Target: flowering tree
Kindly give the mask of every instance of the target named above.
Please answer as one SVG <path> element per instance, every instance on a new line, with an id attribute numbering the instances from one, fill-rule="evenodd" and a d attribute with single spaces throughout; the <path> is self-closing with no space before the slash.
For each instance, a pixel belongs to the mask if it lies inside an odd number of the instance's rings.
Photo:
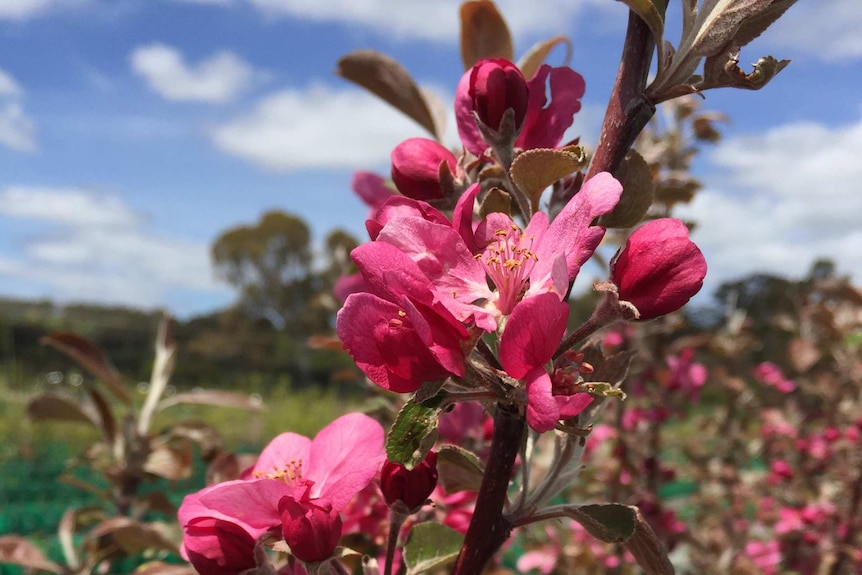
<path id="1" fill-rule="evenodd" d="M 408 139 L 392 151 L 391 183 L 371 173 L 356 174 L 354 189 L 372 208 L 366 223 L 369 240 L 351 252 L 358 274 L 341 279 L 335 291 L 344 304 L 337 316 L 337 336 L 360 370 L 399 409 L 387 432 L 367 415 L 349 414 L 329 424 L 313 440 L 290 433 L 274 438 L 250 469 L 186 497 L 179 511 L 184 555 L 199 573 L 420 573 L 447 570 L 456 575 L 478 574 L 495 561 L 516 530 L 532 534 L 540 523 L 546 545 L 561 551 L 565 546 L 555 526 L 561 521 L 597 545 L 616 545 L 615 557 L 629 557 L 649 574 L 667 574 L 674 570 L 667 553 L 676 525 L 660 506 L 634 505 L 622 487 L 624 469 L 617 468 L 619 489 L 605 503 L 571 490 L 603 415 L 616 415 L 618 425 L 606 437 L 634 428 L 638 418 L 660 421 L 660 404 L 625 413 L 619 405 L 636 350 L 619 344 L 631 335 L 620 325 L 639 326 L 677 311 L 701 288 L 707 268 L 704 256 L 688 237 L 689 225 L 671 217 L 667 198 L 654 202 L 654 181 L 647 158 L 631 150 L 660 103 L 719 87 L 759 89 L 788 64 L 770 57 L 761 59 L 750 74 L 737 68 L 739 50 L 767 29 L 796 0 L 712 0 L 682 2 L 682 38 L 676 47 L 666 40 L 664 0 L 623 0 L 630 12 L 622 59 L 597 145 L 591 150 L 565 138 L 586 87 L 584 77 L 568 67 L 543 63 L 560 38 L 535 45 L 516 65 L 507 26 L 491 0 L 466 1 L 461 7 L 463 72 L 454 103 L 460 145 L 454 151 L 444 147 L 435 103 L 396 61 L 371 51 L 351 54 L 339 61 L 339 74 L 371 91 L 419 123 L 433 137 Z M 593 286 L 600 296 L 591 314 L 574 318 L 568 299 L 583 266 L 595 258 L 609 228 L 622 244 L 607 266 L 607 280 Z M 667 356 L 672 383 L 683 394 L 697 394 L 705 376 L 690 351 Z M 538 555 L 524 552 L 517 563 L 524 569 L 553 570 Z M 601 345 L 600 331 L 616 325 L 617 345 Z M 785 385 L 768 365 L 758 377 Z M 153 563 L 146 573 L 168 572 L 175 568 Z M 661 468 L 654 462 L 642 465 L 656 478 Z M 655 54 L 655 77 L 647 81 Z"/>
<path id="2" fill-rule="evenodd" d="M 181 511 L 186 552 L 194 564 L 193 549 L 204 546 L 206 561 L 270 573 L 272 568 L 261 546 L 290 553 L 284 570 L 338 571 L 364 548 L 364 569 L 416 573 L 445 568 L 460 575 L 481 572 L 507 542 L 514 530 L 551 519 L 572 519 L 600 541 L 623 544 L 646 572 L 671 573 L 663 544 L 636 506 L 614 503 L 591 504 L 559 503 L 556 499 L 578 476 L 586 438 L 606 406 L 624 394 L 620 388 L 633 355 L 628 352 L 597 354 L 586 340 L 601 329 L 619 322 L 643 322 L 677 311 L 701 288 L 707 262 L 680 220 L 654 216 L 650 173 L 643 158 L 628 153 L 660 102 L 723 85 L 757 90 L 788 63 L 765 57 L 749 75 L 736 68 L 738 49 L 763 32 L 793 1 L 684 3 L 682 40 L 676 48 L 664 39 L 664 2 L 627 1 L 631 11 L 621 66 L 598 143 L 592 155 L 576 141 L 563 142 L 585 90 L 585 80 L 571 68 L 546 66 L 544 59 L 561 38 L 539 44 L 516 65 L 507 26 L 491 1 L 483 0 L 461 6 L 464 70 L 456 92 L 455 113 L 461 146 L 454 151 L 443 146 L 434 104 L 395 60 L 373 52 L 353 53 L 339 61 L 339 74 L 374 93 L 422 125 L 433 138 L 411 138 L 392 151 L 391 187 L 384 178 L 363 172 L 353 181 L 358 194 L 372 207 L 366 225 L 371 240 L 351 252 L 359 273 L 339 282 L 338 338 L 368 379 L 384 391 L 408 395 L 385 438 L 378 481 L 371 481 L 378 456 L 354 454 L 371 468 L 351 473 L 353 505 L 327 499 L 325 479 L 304 471 L 305 460 L 285 455 L 255 479 L 241 478 L 188 497 Z M 570 318 L 569 294 L 581 268 L 594 256 L 608 228 L 633 229 L 611 261 L 608 280 L 594 286 L 603 296 L 588 318 Z M 328 473 L 338 475 L 359 462 L 339 459 Z M 357 433 L 349 445 L 379 445 Z M 647 76 L 655 52 L 658 72 L 648 85 Z M 201 540 L 192 533 L 198 524 L 206 526 Z M 223 562 L 212 549 L 230 549 Z M 347 526 L 363 526 L 350 538 Z M 436 507 L 423 505 L 431 495 Z"/>

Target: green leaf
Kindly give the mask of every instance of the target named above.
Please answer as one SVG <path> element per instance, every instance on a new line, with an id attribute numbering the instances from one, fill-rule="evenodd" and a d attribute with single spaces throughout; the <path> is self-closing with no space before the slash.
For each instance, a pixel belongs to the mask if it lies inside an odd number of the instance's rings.
<path id="1" fill-rule="evenodd" d="M 403 465 L 410 469 L 417 464 L 422 462 L 436 440 L 440 412 L 439 405 L 443 398 L 439 396 L 420 404 L 411 398 L 400 411 L 386 438 L 386 453 L 389 460 Z"/>
<path id="2" fill-rule="evenodd" d="M 638 511 L 637 507 L 613 503 L 607 504 L 596 504 L 580 506 L 570 510 L 570 515 L 592 535 L 603 542 L 610 543 L 618 543 L 626 541 L 634 534 L 637 527 L 637 521 Z"/>
<path id="3" fill-rule="evenodd" d="M 653 201 L 655 187 L 650 166 L 636 150 L 630 149 L 614 174 L 616 178 L 623 186 L 622 196 L 613 210 L 600 218 L 599 225 L 608 228 L 629 228 L 638 224 L 646 213 Z"/>
<path id="4" fill-rule="evenodd" d="M 408 568 L 407 575 L 412 575 L 441 569 L 456 559 L 463 543 L 463 535 L 448 527 L 435 523 L 426 522 L 413 526 L 404 548 L 404 558 Z"/>
<path id="5" fill-rule="evenodd" d="M 543 190 L 558 180 L 575 172 L 586 166 L 587 160 L 583 149 L 578 146 L 570 146 L 560 149 L 531 149 L 520 154 L 514 159 L 510 171 L 513 180 L 525 195 L 531 199 L 533 210 L 537 210 L 540 196 Z"/>
<path id="6" fill-rule="evenodd" d="M 588 382 L 584 384 L 587 391 L 591 394 L 604 397 L 618 397 L 624 400 L 626 398 L 626 394 L 620 389 L 607 382 Z"/>
<path id="7" fill-rule="evenodd" d="M 448 494 L 464 490 L 478 491 L 481 486 L 484 471 L 480 460 L 474 453 L 453 445 L 444 445 L 437 451 L 437 467 L 440 483 Z"/>

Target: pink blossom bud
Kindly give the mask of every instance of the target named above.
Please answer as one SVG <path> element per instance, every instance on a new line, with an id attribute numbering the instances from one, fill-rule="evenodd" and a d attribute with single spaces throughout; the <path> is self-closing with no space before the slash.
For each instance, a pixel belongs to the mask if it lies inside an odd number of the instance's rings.
<path id="1" fill-rule="evenodd" d="M 282 528 L 285 541 L 291 549 L 291 553 L 298 559 L 305 562 L 312 562 L 321 561 L 331 556 L 341 536 L 342 530 L 342 521 L 337 511 L 333 510 L 331 504 L 320 501 L 298 500 L 291 496 L 286 496 L 281 498 L 278 504 L 278 509 L 282 519 Z"/>
<path id="2" fill-rule="evenodd" d="M 214 575 L 231 575 L 255 567 L 254 553 L 255 539 L 239 525 L 226 520 L 208 517 L 200 517 L 192 520 L 185 526 L 183 540 L 183 550 L 185 555 L 199 573 L 210 573 Z"/>
<path id="3" fill-rule="evenodd" d="M 405 196 L 418 200 L 429 201 L 442 198 L 446 195 L 440 183 L 439 170 L 442 162 L 447 162 L 450 172 L 455 175 L 457 167 L 457 160 L 451 152 L 437 142 L 426 138 L 411 138 L 398 145 L 391 153 L 392 168 L 391 173 L 392 179 L 399 191 Z"/>
<path id="4" fill-rule="evenodd" d="M 611 263 L 611 281 L 617 286 L 619 298 L 632 304 L 637 308 L 641 320 L 652 319 L 679 309 L 702 287 L 707 268 L 705 258 L 699 249 L 688 237 L 688 229 L 681 220 L 669 218 L 662 218 L 645 223 L 631 234 L 622 250 L 618 251 Z"/>
<path id="5" fill-rule="evenodd" d="M 475 111 L 482 123 L 493 130 L 499 131 L 503 115 L 510 107 L 514 112 L 514 120 L 516 132 L 523 125 L 528 106 L 529 92 L 526 81 L 519 69 L 513 63 L 503 59 L 482 59 L 471 70 L 469 93 Z"/>
<path id="6" fill-rule="evenodd" d="M 424 461 L 410 470 L 403 465 L 389 461 L 385 462 L 381 471 L 380 486 L 387 504 L 391 505 L 400 500 L 410 509 L 415 509 L 423 505 L 437 484 L 438 474 L 436 466 L 437 453 L 433 451 L 429 451 Z"/>

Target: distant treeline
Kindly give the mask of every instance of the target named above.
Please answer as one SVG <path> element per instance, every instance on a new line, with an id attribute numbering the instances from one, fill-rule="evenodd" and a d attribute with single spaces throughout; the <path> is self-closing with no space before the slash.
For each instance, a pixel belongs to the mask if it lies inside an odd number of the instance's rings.
<path id="1" fill-rule="evenodd" d="M 270 385 L 287 380 L 295 387 L 326 385 L 351 373 L 358 373 L 348 358 L 337 351 L 308 348 L 306 335 L 293 333 L 289 329 L 277 330 L 269 320 L 251 318 L 236 307 L 183 321 L 174 320 L 173 333 L 178 349 L 178 354 L 173 384 L 182 390 L 199 386 L 210 388 L 235 387 L 240 382 L 256 391 L 265 391 Z M 60 306 L 47 301 L 0 299 L 0 377 L 11 387 L 22 390 L 53 372 L 67 374 L 80 370 L 61 354 L 40 344 L 41 337 L 56 331 L 71 331 L 81 334 L 101 346 L 120 372 L 131 381 L 149 381 L 153 358 L 155 336 L 162 313 L 154 311 L 142 311 L 128 308 L 78 304 Z"/>

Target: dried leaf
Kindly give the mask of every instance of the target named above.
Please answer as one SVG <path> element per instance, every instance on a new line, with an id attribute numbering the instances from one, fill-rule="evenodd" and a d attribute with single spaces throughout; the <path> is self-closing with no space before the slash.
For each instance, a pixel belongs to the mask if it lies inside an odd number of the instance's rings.
<path id="1" fill-rule="evenodd" d="M 223 452 L 216 457 L 210 464 L 207 469 L 206 476 L 206 481 L 207 485 L 238 479 L 243 469 L 240 465 L 240 461 L 237 455 L 232 452 Z"/>
<path id="2" fill-rule="evenodd" d="M 158 561 L 154 561 L 142 565 L 134 571 L 134 575 L 197 575 L 197 571 L 192 567 L 188 565 L 180 565 L 170 564 Z"/>
<path id="3" fill-rule="evenodd" d="M 265 410 L 265 406 L 258 397 L 234 392 L 215 390 L 203 390 L 186 393 L 177 394 L 164 400 L 160 403 L 157 411 L 161 411 L 171 406 L 179 404 L 190 404 L 237 408 L 245 409 L 253 411 L 261 411 Z"/>
<path id="4" fill-rule="evenodd" d="M 635 558 L 638 564 L 647 575 L 674 575 L 674 568 L 667 555 L 667 551 L 662 543 L 655 534 L 638 509 L 634 507 L 636 511 L 636 527 L 634 533 L 624 542 L 624 546 Z"/>
<path id="5" fill-rule="evenodd" d="M 788 350 L 788 354 L 791 363 L 796 371 L 800 373 L 806 372 L 818 362 L 821 358 L 822 354 L 813 341 L 809 339 L 800 337 L 793 340 L 789 343 Z"/>
<path id="6" fill-rule="evenodd" d="M 171 539 L 166 526 L 156 523 L 146 523 L 125 517 L 114 517 L 101 522 L 92 529 L 86 536 L 89 541 L 94 542 L 106 536 L 110 536 L 114 543 L 127 554 L 136 554 L 148 550 L 163 550 L 179 555 L 179 549 Z"/>
<path id="7" fill-rule="evenodd" d="M 32 398 L 27 407 L 27 416 L 34 421 L 44 421 L 48 420 L 74 422 L 87 423 L 97 428 L 99 427 L 98 416 L 79 401 L 69 397 L 53 393 L 48 393 Z"/>
<path id="8" fill-rule="evenodd" d="M 704 64 L 704 78 L 697 88 L 703 90 L 721 87 L 731 87 L 752 90 L 758 90 L 764 86 L 791 62 L 788 60 L 777 60 L 771 56 L 760 58 L 754 65 L 753 72 L 746 74 L 738 65 L 738 52 L 723 53 L 707 58 Z"/>
<path id="9" fill-rule="evenodd" d="M 101 393 L 96 389 L 89 387 L 87 392 L 93 402 L 99 417 L 99 426 L 107 443 L 112 444 L 116 438 L 117 428 L 117 424 L 112 409 Z"/>
<path id="10" fill-rule="evenodd" d="M 55 332 L 39 340 L 44 345 L 48 345 L 70 357 L 94 376 L 107 385 L 113 394 L 127 405 L 131 405 L 131 398 L 126 389 L 122 386 L 120 374 L 100 347 L 84 337 L 72 332 Z"/>
<path id="11" fill-rule="evenodd" d="M 337 66 L 337 74 L 345 79 L 365 88 L 418 123 L 440 141 L 442 134 L 441 126 L 436 125 L 435 114 L 424 95 L 405 68 L 394 59 L 373 50 L 361 50 L 349 54 L 339 59 Z"/>
<path id="12" fill-rule="evenodd" d="M 566 55 L 562 65 L 568 65 L 572 55 L 572 45 L 571 41 L 567 36 L 561 35 L 545 41 L 538 42 L 525 54 L 520 59 L 517 65 L 526 79 L 532 79 L 545 60 L 552 49 L 561 44 L 565 44 L 566 48 Z"/>
<path id="13" fill-rule="evenodd" d="M 22 537 L 14 535 L 0 536 L 0 563 L 5 563 L 23 566 L 23 567 L 41 570 L 59 574 L 64 571 L 61 566 L 47 559 L 40 549 L 28 540 Z"/>
<path id="14" fill-rule="evenodd" d="M 170 480 L 178 480 L 187 478 L 191 476 L 193 458 L 190 443 L 173 442 L 169 445 L 157 446 L 151 450 L 143 466 L 145 472 Z"/>
<path id="15" fill-rule="evenodd" d="M 461 50 L 464 69 L 469 70 L 477 62 L 483 58 L 502 58 L 510 61 L 514 61 L 514 50 L 510 32 L 505 21 L 493 2 L 489 0 L 475 0 L 464 2 L 461 6 L 460 12 L 461 26 Z"/>

